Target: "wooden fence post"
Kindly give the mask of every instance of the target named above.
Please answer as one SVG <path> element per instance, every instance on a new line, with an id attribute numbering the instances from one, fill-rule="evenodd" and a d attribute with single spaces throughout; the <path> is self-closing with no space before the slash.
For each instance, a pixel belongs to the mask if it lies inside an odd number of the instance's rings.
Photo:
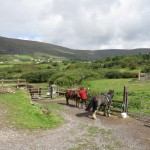
<path id="1" fill-rule="evenodd" d="M 19 78 L 17 81 L 17 89 L 19 89 Z"/>
<path id="2" fill-rule="evenodd" d="M 140 75 L 141 77 L 141 72 L 139 70 L 138 77 L 139 82 L 141 80 Z"/>
<path id="3" fill-rule="evenodd" d="M 128 113 L 128 88 L 126 86 L 125 91 L 125 112 Z"/>
<path id="4" fill-rule="evenodd" d="M 125 104 L 125 89 L 126 87 L 124 85 L 123 96 L 123 104 Z"/>
<path id="5" fill-rule="evenodd" d="M 123 97 L 123 107 L 122 105 L 123 112 L 124 112 L 128 113 L 128 88 L 124 86 Z"/>

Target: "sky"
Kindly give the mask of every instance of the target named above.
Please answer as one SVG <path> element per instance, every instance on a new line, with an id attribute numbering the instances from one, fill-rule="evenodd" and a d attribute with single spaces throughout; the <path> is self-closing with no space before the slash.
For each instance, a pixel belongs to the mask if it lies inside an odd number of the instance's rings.
<path id="1" fill-rule="evenodd" d="M 150 48 L 150 0 L 0 0 L 0 36 L 12 38 L 37 41 L 44 42 L 61 46 L 73 49 L 88 50 L 115 49 L 123 49 L 146 48 Z"/>

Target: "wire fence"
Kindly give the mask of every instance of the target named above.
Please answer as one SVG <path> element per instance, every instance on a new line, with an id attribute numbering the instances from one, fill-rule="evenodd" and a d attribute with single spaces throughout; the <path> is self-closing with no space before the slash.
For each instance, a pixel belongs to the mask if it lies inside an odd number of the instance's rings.
<path id="1" fill-rule="evenodd" d="M 148 123 L 149 125 L 150 123 L 150 96 L 140 96 L 137 100 L 133 99 L 130 99 L 130 95 L 128 98 L 128 103 L 126 103 L 127 111 L 126 111 L 128 115 L 135 118 Z M 124 105 L 123 101 L 121 101 L 113 100 L 112 105 L 111 111 L 114 113 L 120 113 L 124 111 L 123 106 Z"/>
<path id="2" fill-rule="evenodd" d="M 148 120 L 146 121 L 150 122 L 150 96 L 140 96 L 138 100 L 129 100 L 128 109 L 129 115 L 136 117 L 142 120 Z"/>

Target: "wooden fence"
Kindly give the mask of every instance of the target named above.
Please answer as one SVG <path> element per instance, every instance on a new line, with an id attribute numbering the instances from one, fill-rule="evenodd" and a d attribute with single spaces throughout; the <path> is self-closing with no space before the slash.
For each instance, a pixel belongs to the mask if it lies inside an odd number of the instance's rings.
<path id="1" fill-rule="evenodd" d="M 26 79 L 2 79 L 0 80 L 1 86 L 0 85 L 1 90 L 5 90 L 3 89 L 9 86 L 10 87 L 11 86 L 15 86 L 13 87 L 19 88 L 23 86 L 27 86 L 27 84 Z"/>
<path id="2" fill-rule="evenodd" d="M 150 72 L 148 73 L 141 73 L 139 70 L 138 79 L 141 81 L 149 81 L 150 79 Z"/>

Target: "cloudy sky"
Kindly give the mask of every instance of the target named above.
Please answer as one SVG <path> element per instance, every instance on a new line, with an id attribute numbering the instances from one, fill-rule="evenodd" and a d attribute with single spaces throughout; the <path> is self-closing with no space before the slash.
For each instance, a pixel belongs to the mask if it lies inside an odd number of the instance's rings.
<path id="1" fill-rule="evenodd" d="M 44 42 L 62 46 L 74 49 L 85 49 L 92 50 L 114 48 L 124 48 L 129 49 L 142 47 L 146 48 L 150 48 L 150 0 L 0 0 L 0 36 L 8 37 L 11 38 L 24 39 Z"/>

